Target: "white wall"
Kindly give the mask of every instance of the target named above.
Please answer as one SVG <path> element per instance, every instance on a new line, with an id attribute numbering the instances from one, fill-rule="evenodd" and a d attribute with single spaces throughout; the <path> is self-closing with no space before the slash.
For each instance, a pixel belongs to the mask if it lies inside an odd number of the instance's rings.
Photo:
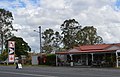
<path id="1" fill-rule="evenodd" d="M 38 65 L 38 56 L 32 56 L 32 65 Z"/>

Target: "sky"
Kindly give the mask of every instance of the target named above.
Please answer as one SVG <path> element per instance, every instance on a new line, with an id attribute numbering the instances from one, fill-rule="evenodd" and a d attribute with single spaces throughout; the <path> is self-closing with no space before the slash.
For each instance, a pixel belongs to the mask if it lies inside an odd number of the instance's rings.
<path id="1" fill-rule="evenodd" d="M 56 31 L 60 31 L 60 26 L 65 20 L 70 19 L 74 19 L 79 22 L 82 26 L 82 27 L 89 26 L 93 26 L 98 29 L 97 30 L 98 35 L 102 37 L 105 44 L 106 43 L 120 43 L 120 0 L 0 0 L 0 8 L 3 8 L 12 12 L 14 19 L 13 23 L 13 27 L 18 30 L 17 32 L 13 32 L 17 37 L 21 37 L 28 43 L 32 50 L 32 51 L 39 52 L 39 34 L 38 32 L 34 32 L 34 30 L 38 31 L 39 30 L 38 27 L 41 26 L 42 28 L 41 27 L 42 32 L 47 29 L 50 28 Z"/>

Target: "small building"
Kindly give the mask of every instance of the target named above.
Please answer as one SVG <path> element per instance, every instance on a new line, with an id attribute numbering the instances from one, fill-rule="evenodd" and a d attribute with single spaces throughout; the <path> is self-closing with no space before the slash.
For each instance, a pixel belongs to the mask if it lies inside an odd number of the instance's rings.
<path id="1" fill-rule="evenodd" d="M 118 67 L 119 65 L 120 60 L 119 62 L 120 48 L 120 43 L 116 43 L 114 44 L 101 44 L 91 45 L 87 45 L 75 47 L 72 49 L 62 52 L 58 52 L 54 53 L 56 54 L 56 65 L 58 65 L 59 64 L 58 59 L 58 57 L 61 55 L 63 55 L 67 58 L 64 58 L 64 61 L 62 63 L 65 65 L 72 65 L 70 66 L 76 65 L 74 66 L 79 65 L 94 66 L 101 66 L 106 67 L 110 66 L 111 67 L 116 67 L 114 66 Z"/>

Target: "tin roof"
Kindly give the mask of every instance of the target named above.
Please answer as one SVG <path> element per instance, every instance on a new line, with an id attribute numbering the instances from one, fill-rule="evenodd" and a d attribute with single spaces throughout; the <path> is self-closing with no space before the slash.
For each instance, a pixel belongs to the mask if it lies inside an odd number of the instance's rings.
<path id="1" fill-rule="evenodd" d="M 82 53 L 93 53 L 106 52 L 112 52 L 117 50 L 120 49 L 120 43 L 115 43 L 117 44 L 101 44 L 91 45 L 87 45 L 76 47 L 73 48 L 73 49 L 62 52 L 56 52 L 56 54 L 72 54 L 73 52 L 73 54 L 77 53 L 75 54 Z M 116 49 L 111 47 L 113 47 L 114 46 L 118 48 Z M 112 49 L 109 49 L 110 48 Z M 76 50 L 75 51 L 75 49 L 76 49 Z M 71 51 L 72 51 L 72 52 L 71 53 Z"/>

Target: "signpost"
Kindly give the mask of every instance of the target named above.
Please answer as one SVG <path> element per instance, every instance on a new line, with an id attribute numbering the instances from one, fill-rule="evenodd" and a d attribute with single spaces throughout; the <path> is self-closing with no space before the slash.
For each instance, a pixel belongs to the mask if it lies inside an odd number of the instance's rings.
<path id="1" fill-rule="evenodd" d="M 8 62 L 10 63 L 14 63 L 15 61 L 15 41 L 8 41 Z"/>

